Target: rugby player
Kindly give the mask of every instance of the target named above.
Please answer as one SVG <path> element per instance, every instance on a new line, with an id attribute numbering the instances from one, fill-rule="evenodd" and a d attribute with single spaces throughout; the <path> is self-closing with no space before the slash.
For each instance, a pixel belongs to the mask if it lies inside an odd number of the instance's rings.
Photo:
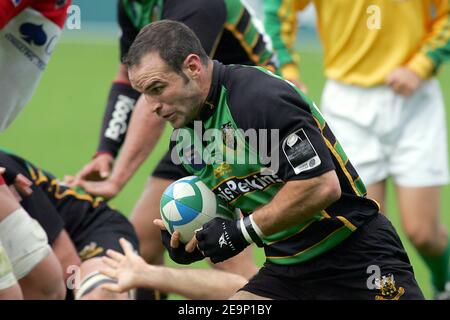
<path id="1" fill-rule="evenodd" d="M 266 262 L 259 272 L 231 299 L 423 299 L 407 255 L 393 226 L 380 212 L 376 202 L 366 197 L 366 188 L 315 104 L 291 83 L 275 76 L 263 68 L 236 65 L 226 66 L 209 58 L 194 33 L 182 23 L 165 20 L 152 23 L 142 29 L 130 49 L 125 60 L 133 88 L 145 95 L 151 111 L 164 118 L 176 129 L 171 137 L 174 161 L 181 161 L 182 167 L 188 174 L 196 175 L 220 197 L 243 212 L 244 217 L 236 221 L 215 218 L 203 226 L 186 246 L 179 244 L 179 235 L 175 231 L 170 241 L 164 243 L 172 259 L 179 262 L 189 263 L 209 257 L 214 264 L 229 259 L 254 243 L 265 249 Z M 270 166 L 264 164 L 264 136 L 256 142 L 245 138 L 244 133 L 250 129 L 274 130 L 280 136 L 270 140 L 268 156 L 272 159 Z M 229 149 L 240 158 L 226 162 L 229 168 L 216 173 L 225 158 L 220 154 Z M 207 141 L 202 133 L 210 128 L 222 132 L 222 139 L 215 137 Z M 379 273 L 373 282 L 368 281 L 367 269 L 376 267 Z M 170 236 L 159 219 L 154 222 L 161 228 L 163 239 Z M 252 163 L 249 158 L 253 154 L 258 156 Z M 208 145 L 196 143 L 197 139 Z"/>
<path id="2" fill-rule="evenodd" d="M 32 192 L 26 195 L 22 195 L 18 192 L 14 192 L 23 208 L 40 224 L 47 234 L 48 241 L 62 265 L 68 289 L 72 289 L 75 299 L 127 299 L 133 297 L 132 292 L 123 294 L 113 294 L 109 291 L 100 288 L 103 284 L 115 281 L 100 274 L 99 270 L 106 267 L 102 262 L 101 257 L 105 255 L 108 249 L 121 250 L 119 239 L 124 238 L 133 250 L 138 250 L 139 246 L 136 234 L 130 222 L 119 212 L 109 207 L 103 199 L 98 197 L 93 197 L 79 190 L 68 188 L 51 174 L 37 167 L 26 160 L 16 155 L 0 151 L 0 166 L 6 168 L 7 174 L 11 181 L 18 178 L 25 178 L 31 182 L 30 187 Z"/>
<path id="3" fill-rule="evenodd" d="M 5 130 L 23 108 L 31 97 L 47 64 L 53 49 L 61 33 L 66 16 L 70 0 L 21 0 L 15 1 L 1 0 L 0 5 L 0 69 L 2 73 L 0 80 L 0 95 L 2 99 L 0 107 L 0 131 Z M 12 298 L 53 299 L 64 297 L 65 291 L 59 264 L 47 244 L 45 233 L 39 225 L 32 220 L 24 209 L 18 204 L 5 185 L 4 180 L 0 174 L 0 299 Z M 20 288 L 16 280 L 20 280 Z"/>
<path id="4" fill-rule="evenodd" d="M 267 47 L 263 37 L 253 25 L 251 16 L 238 0 L 204 0 L 182 1 L 169 0 L 163 1 L 129 1 L 119 0 L 118 5 L 118 19 L 122 34 L 120 40 L 120 50 L 123 58 L 141 28 L 152 21 L 167 19 L 183 22 L 195 31 L 208 55 L 227 64 L 235 63 L 264 66 L 273 70 L 273 56 Z M 162 132 L 164 125 L 164 120 L 149 112 L 146 100 L 130 85 L 126 67 L 121 63 L 110 92 L 103 122 L 97 154 L 92 161 L 79 172 L 73 185 L 81 185 L 87 192 L 109 198 L 115 196 L 123 187 L 154 147 Z M 159 203 L 162 193 L 170 183 L 183 177 L 184 172 L 172 163 L 168 152 L 152 174 L 142 195 L 134 210 L 131 220 L 137 231 L 141 245 L 141 253 L 147 262 L 154 264 L 163 263 L 163 249 L 158 230 L 151 221 L 159 217 Z M 256 270 L 249 251 L 246 256 L 238 257 L 215 267 L 237 272 L 248 278 L 255 274 Z M 126 142 L 114 166 L 113 172 L 109 175 L 111 165 L 124 139 L 131 113 L 134 113 L 129 126 Z M 89 182 L 85 180 L 107 178 L 105 182 Z M 139 119 L 146 119 L 144 126 L 137 126 Z"/>

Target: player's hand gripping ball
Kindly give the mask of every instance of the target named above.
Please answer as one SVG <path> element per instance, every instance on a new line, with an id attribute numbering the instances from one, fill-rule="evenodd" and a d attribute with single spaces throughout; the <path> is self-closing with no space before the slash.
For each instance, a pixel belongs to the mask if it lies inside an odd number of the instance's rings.
<path id="1" fill-rule="evenodd" d="M 172 183 L 163 193 L 160 204 L 160 209 L 161 217 L 166 228 L 171 235 L 175 231 L 179 231 L 180 235 L 180 242 L 187 243 L 194 235 L 196 230 L 201 229 L 205 223 L 215 218 L 222 218 L 228 220 L 236 220 L 240 217 L 237 212 L 227 206 L 227 204 L 213 193 L 197 176 L 190 176 L 178 180 Z"/>

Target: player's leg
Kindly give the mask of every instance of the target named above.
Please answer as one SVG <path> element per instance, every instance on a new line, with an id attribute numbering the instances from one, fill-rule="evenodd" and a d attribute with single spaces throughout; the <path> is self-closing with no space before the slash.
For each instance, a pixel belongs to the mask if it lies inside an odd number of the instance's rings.
<path id="1" fill-rule="evenodd" d="M 346 85 L 329 79 L 326 84 L 322 97 L 321 106 L 326 121 L 343 148 L 350 161 L 355 168 L 367 188 L 368 197 L 377 201 L 381 207 L 381 212 L 385 212 L 385 183 L 389 174 L 387 161 L 389 152 L 384 145 L 384 136 L 388 128 L 383 117 L 386 113 L 384 99 L 388 99 L 393 95 L 386 89 L 367 89 Z"/>
<path id="2" fill-rule="evenodd" d="M 11 299 L 24 299 L 19 285 L 18 284 L 13 272 L 12 267 L 6 252 L 1 244 L 0 240 L 0 300 Z M 20 206 L 14 198 L 9 192 L 1 175 L 0 176 L 0 222 L 12 212 L 18 209 Z"/>
<path id="3" fill-rule="evenodd" d="M 27 212 L 21 207 L 5 185 L 0 185 L 0 231 L 0 238 L 3 240 L 4 248 L 9 257 L 16 277 L 19 281 L 25 299 L 59 299 L 64 297 L 65 293 L 64 284 L 60 265 L 47 243 L 47 238 L 45 232 L 39 224 L 33 219 L 31 219 Z"/>
<path id="4" fill-rule="evenodd" d="M 73 273 L 78 269 L 81 264 L 81 260 L 75 247 L 69 235 L 65 229 L 63 229 L 51 244 L 53 252 L 54 252 L 60 263 L 62 268 L 65 283 L 69 286 L 69 281 L 71 286 L 75 285 L 75 283 L 71 283 L 71 281 L 76 279 L 76 275 Z"/>
<path id="5" fill-rule="evenodd" d="M 436 291 L 444 291 L 446 283 L 450 281 L 449 261 L 450 257 L 450 247 L 446 229 L 440 219 L 440 197 L 441 187 L 449 182 L 445 111 L 443 99 L 437 80 L 433 79 L 425 82 L 409 99 L 405 99 L 398 127 L 399 134 L 395 149 L 393 149 L 390 166 L 396 187 L 402 222 L 405 232 L 422 257 L 431 272 L 433 285 Z M 450 299 L 450 289 L 447 294 Z"/>
<path id="6" fill-rule="evenodd" d="M 13 271 L 11 264 L 5 250 L 4 250 L 0 241 L 0 300 L 18 300 L 23 299 L 23 295 L 20 286 L 19 286 L 15 277 Z"/>
<path id="7" fill-rule="evenodd" d="M 101 286 L 105 283 L 114 283 L 114 280 L 99 273 L 99 271 L 108 267 L 102 260 L 101 257 L 94 257 L 83 262 L 80 267 L 81 277 L 81 286 L 79 290 L 75 290 L 75 298 L 81 300 L 126 300 L 130 299 L 130 295 L 128 292 L 122 293 L 118 293 L 103 289 Z M 79 292 L 81 289 L 82 293 Z"/>
<path id="8" fill-rule="evenodd" d="M 153 219 L 160 219 L 160 203 L 161 197 L 164 191 L 173 181 L 173 180 L 166 179 L 153 176 L 149 178 L 145 188 L 133 211 L 131 218 L 131 221 L 136 231 L 140 244 L 140 251 L 141 255 L 147 263 L 158 265 L 163 264 L 164 260 L 163 256 L 164 252 L 164 248 L 161 241 L 159 228 L 153 224 Z"/>
<path id="9" fill-rule="evenodd" d="M 133 250 L 138 250 L 139 244 L 135 230 L 129 220 L 119 212 L 114 210 L 107 206 L 102 206 L 97 208 L 91 214 L 91 222 L 82 229 L 78 235 L 74 235 L 74 241 L 82 261 L 80 268 L 81 282 L 80 287 L 75 290 L 75 299 L 86 300 L 123 300 L 135 298 L 135 290 L 123 293 L 116 293 L 103 289 L 102 285 L 106 283 L 115 283 L 115 280 L 100 273 L 100 271 L 109 267 L 101 258 L 105 255 L 108 250 L 112 250 L 123 253 L 123 249 L 119 243 L 119 239 L 124 238 L 132 246 Z M 156 296 L 152 289 L 153 296 Z"/>
<path id="10" fill-rule="evenodd" d="M 411 242 L 422 257 L 432 273 L 432 282 L 435 289 L 439 291 L 444 291 L 446 283 L 450 281 L 450 248 L 447 229 L 440 220 L 440 187 L 427 187 L 419 188 L 403 187 L 397 186 L 397 195 L 400 209 L 402 225 L 405 232 Z"/>
<path id="11" fill-rule="evenodd" d="M 380 212 L 384 214 L 386 214 L 386 209 L 385 211 L 386 205 L 385 201 L 386 187 L 386 180 L 382 180 L 382 181 L 377 182 L 367 186 L 367 197 L 375 200 L 380 206 Z"/>
<path id="12" fill-rule="evenodd" d="M 66 289 L 61 266 L 57 258 L 51 250 L 47 256 L 38 263 L 26 276 L 19 280 L 25 299 L 40 300 L 60 300 L 65 298 L 66 293 Z"/>

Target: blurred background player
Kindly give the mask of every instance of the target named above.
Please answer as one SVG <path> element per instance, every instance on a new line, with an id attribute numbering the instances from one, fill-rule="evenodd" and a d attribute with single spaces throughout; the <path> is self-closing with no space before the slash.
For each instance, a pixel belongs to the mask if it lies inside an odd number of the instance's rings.
<path id="1" fill-rule="evenodd" d="M 274 38 L 282 40 L 273 42 L 274 49 L 282 62 L 295 64 L 293 45 L 296 29 L 296 13 L 306 7 L 309 2 L 314 3 L 317 13 L 318 28 L 324 49 L 325 73 L 328 79 L 322 96 L 321 105 L 323 112 L 368 188 L 369 197 L 377 199 L 384 210 L 387 177 L 392 177 L 395 185 L 402 223 L 405 232 L 422 257 L 432 274 L 432 282 L 437 298 L 450 298 L 450 273 L 449 266 L 450 248 L 446 228 L 440 221 L 440 187 L 448 183 L 448 166 L 445 115 L 443 99 L 438 82 L 434 77 L 443 62 L 450 57 L 450 35 L 448 28 L 450 21 L 450 3 L 446 0 L 396 1 L 334 1 L 276 0 L 264 2 L 266 31 Z"/>
<path id="2" fill-rule="evenodd" d="M 47 64 L 53 49 L 61 33 L 70 1 L 60 0 L 28 0 L 18 1 L 0 0 L 0 95 L 2 99 L 0 107 L 0 131 L 5 130 L 23 108 L 31 97 Z M 0 173 L 0 298 L 11 298 L 54 299 L 64 297 L 65 292 L 61 269 L 55 257 L 47 243 L 45 233 L 42 229 L 20 206 L 6 187 Z M 20 280 L 21 290 L 17 284 L 16 280 Z"/>
<path id="3" fill-rule="evenodd" d="M 251 16 L 239 0 L 151 1 L 131 1 L 119 0 L 118 5 L 118 18 L 122 34 L 120 41 L 121 58 L 125 55 L 141 28 L 150 22 L 163 19 L 169 19 L 182 22 L 192 28 L 199 38 L 206 52 L 215 59 L 227 64 L 234 63 L 264 66 L 273 70 L 272 52 L 268 49 L 262 35 L 252 23 Z M 120 64 L 118 73 L 111 88 L 103 122 L 99 145 L 95 158 L 78 173 L 75 185 L 80 184 L 87 192 L 109 198 L 113 197 L 119 192 L 150 153 L 161 135 L 164 125 L 164 119 L 160 119 L 150 112 L 145 99 L 136 91 L 130 85 L 126 68 Z M 154 226 L 152 221 L 159 216 L 159 204 L 162 193 L 170 183 L 182 177 L 187 173 L 172 163 L 169 151 L 152 174 L 131 218 L 140 239 L 142 256 L 151 264 L 159 264 L 163 262 L 164 249 L 161 243 L 159 230 Z M 256 268 L 251 258 L 250 250 L 216 267 L 239 273 L 248 278 L 256 274 Z M 114 158 L 117 154 L 124 140 L 128 128 L 128 132 L 126 141 L 110 175 L 110 169 Z M 88 182 L 84 180 L 109 178 L 103 182 Z M 128 124 L 132 112 L 134 116 Z"/>
<path id="4" fill-rule="evenodd" d="M 138 250 L 139 246 L 136 234 L 130 222 L 119 212 L 109 207 L 103 199 L 98 197 L 93 197 L 79 190 L 68 188 L 51 174 L 37 167 L 21 157 L 4 151 L 0 151 L 0 166 L 4 167 L 15 178 L 28 179 L 32 193 L 23 195 L 20 191 L 14 192 L 20 203 L 30 216 L 40 223 L 47 235 L 48 240 L 61 264 L 66 282 L 70 285 L 76 299 L 127 299 L 133 297 L 126 294 L 115 294 L 100 288 L 103 283 L 115 281 L 100 274 L 99 270 L 108 266 L 102 263 L 101 257 L 105 255 L 109 248 L 120 252 L 119 238 L 125 238 L 134 250 Z M 79 269 L 73 268 L 79 265 Z"/>

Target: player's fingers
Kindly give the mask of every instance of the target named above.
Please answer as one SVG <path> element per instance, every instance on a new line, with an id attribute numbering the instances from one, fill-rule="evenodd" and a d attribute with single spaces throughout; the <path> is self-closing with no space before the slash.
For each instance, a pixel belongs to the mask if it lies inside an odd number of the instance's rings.
<path id="1" fill-rule="evenodd" d="M 102 285 L 101 284 L 100 288 L 113 292 L 122 293 L 124 290 L 117 284 L 110 283 L 107 283 Z"/>
<path id="2" fill-rule="evenodd" d="M 125 258 L 126 257 L 122 254 L 116 251 L 109 249 L 107 251 L 107 255 L 114 260 L 119 263 L 123 261 Z"/>
<path id="3" fill-rule="evenodd" d="M 106 199 L 109 199 L 109 197 L 105 194 L 103 192 L 99 192 L 98 182 L 94 182 L 85 180 L 79 180 L 79 181 L 76 185 L 80 186 L 85 192 L 91 194 L 96 195 L 100 195 Z"/>
<path id="4" fill-rule="evenodd" d="M 33 184 L 32 183 L 27 177 L 26 178 L 23 174 L 19 173 L 16 177 L 15 182 L 20 184 L 20 185 L 29 187 Z"/>
<path id="5" fill-rule="evenodd" d="M 100 273 L 106 276 L 111 278 L 116 279 L 117 275 L 117 273 L 115 269 L 111 268 L 103 268 L 99 270 Z M 106 260 L 109 258 L 104 257 L 102 257 L 106 259 L 102 259 L 104 263 L 105 262 L 106 264 Z"/>
<path id="6" fill-rule="evenodd" d="M 100 177 L 104 179 L 106 179 L 110 174 L 110 166 L 108 161 L 103 161 L 99 163 L 99 169 Z"/>
<path id="7" fill-rule="evenodd" d="M 129 241 L 128 241 L 124 238 L 120 238 L 119 242 L 125 254 L 125 256 L 129 256 L 134 255 L 133 248 L 133 247 Z"/>
<path id="8" fill-rule="evenodd" d="M 15 182 L 14 184 L 20 193 L 27 196 L 31 195 L 33 191 L 32 192 L 31 185 L 32 187 L 32 182 L 22 174 L 18 174 L 15 180 Z"/>
<path id="9" fill-rule="evenodd" d="M 390 85 L 391 89 L 398 94 L 402 94 L 402 85 L 401 83 L 397 81 L 393 81 Z"/>
<path id="10" fill-rule="evenodd" d="M 76 182 L 78 182 L 86 178 L 91 173 L 96 171 L 95 164 L 92 162 L 91 162 L 86 165 L 77 173 L 75 178 Z"/>
<path id="11" fill-rule="evenodd" d="M 113 269 L 117 269 L 119 264 L 118 262 L 113 259 L 109 257 L 104 256 L 103 258 L 102 256 L 102 262 L 103 262 L 107 265 L 113 270 Z"/>
<path id="12" fill-rule="evenodd" d="M 185 249 L 188 252 L 193 252 L 197 246 L 198 245 L 198 241 L 194 235 L 193 238 L 186 244 Z"/>
<path id="13" fill-rule="evenodd" d="M 171 247 L 176 248 L 178 248 L 180 242 L 179 241 L 180 237 L 180 233 L 177 231 L 176 231 L 172 234 L 170 242 Z"/>
<path id="14" fill-rule="evenodd" d="M 155 224 L 158 228 L 159 227 L 160 230 L 166 230 L 166 228 L 162 220 L 160 219 L 155 219 L 153 220 L 154 226 Z"/>
<path id="15" fill-rule="evenodd" d="M 5 173 L 6 169 L 4 167 L 0 167 L 0 175 Z"/>

